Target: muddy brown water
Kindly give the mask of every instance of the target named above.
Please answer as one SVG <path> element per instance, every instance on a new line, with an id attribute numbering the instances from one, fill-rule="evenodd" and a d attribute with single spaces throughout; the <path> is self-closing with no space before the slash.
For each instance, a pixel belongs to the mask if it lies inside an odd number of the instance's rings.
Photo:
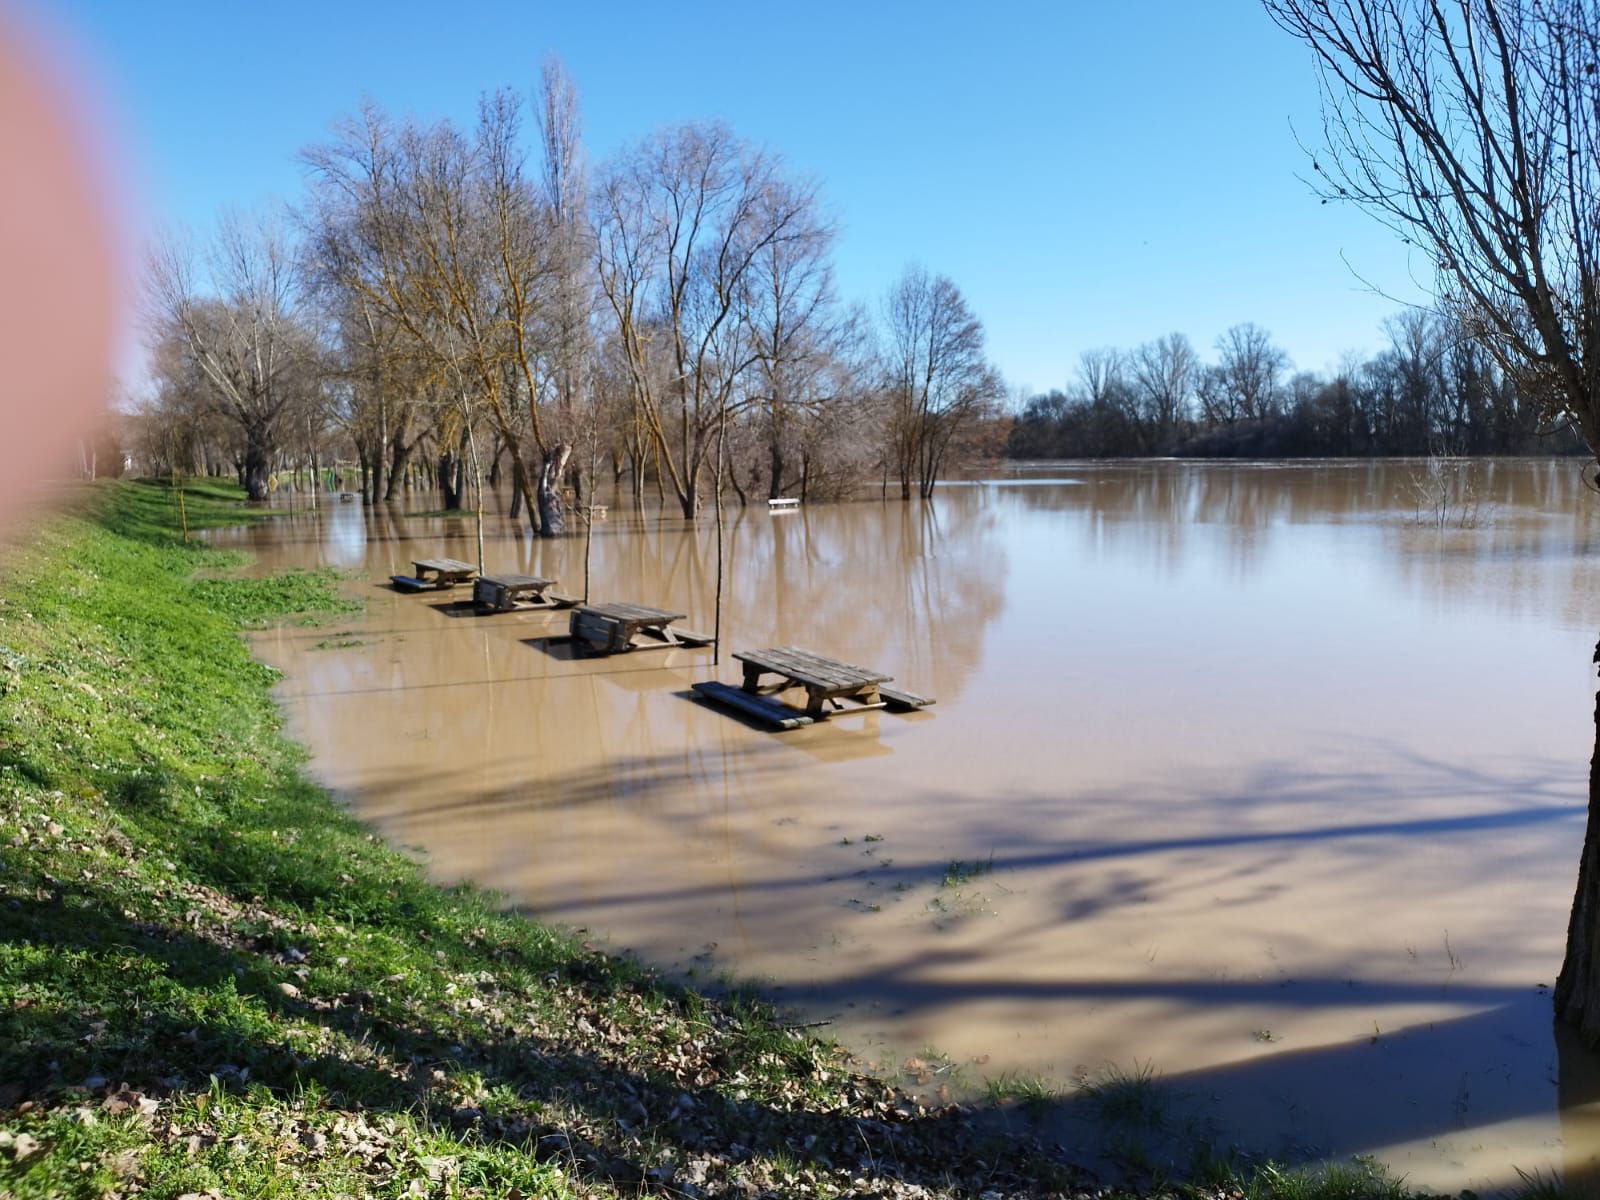
<path id="1" fill-rule="evenodd" d="M 344 569 L 366 612 L 313 629 L 283 628 L 257 638 L 258 653 L 286 673 L 279 691 L 291 734 L 311 747 L 313 773 L 397 843 L 421 848 L 439 881 L 473 878 L 532 911 L 696 978 L 751 977 L 874 1063 L 962 1093 L 1036 1080 L 1079 1100 L 1052 1114 L 1064 1140 L 1101 1136 L 1122 1117 L 1084 1118 L 1081 1084 L 1151 1077 L 1143 1136 L 1282 1154 L 1376 1157 L 1419 1186 L 1494 1190 L 1516 1184 L 1516 1168 L 1596 1178 L 1600 1070 L 1555 1035 L 1549 1014 L 1583 829 L 1600 585 L 1600 506 L 1570 462 L 1501 461 L 1466 468 L 1473 499 L 1435 502 L 1424 464 L 1038 466 L 943 489 L 931 505 L 871 502 L 727 513 L 724 651 L 788 642 L 883 670 L 939 703 L 924 714 L 857 713 L 777 736 L 688 698 L 692 681 L 739 676 L 707 648 L 578 660 L 558 640 L 566 614 L 461 615 L 449 594 L 397 595 L 385 582 L 417 557 L 477 558 L 470 520 L 405 515 L 434 505 L 430 496 L 376 511 L 337 501 L 216 540 L 249 548 L 263 570 L 323 563 Z M 593 539 L 591 596 L 672 608 L 710 632 L 716 573 L 715 524 L 614 506 Z M 487 569 L 558 577 L 563 592 L 583 589 L 583 539 L 540 542 L 492 517 L 485 529 Z M 1137 1131 L 1110 1131 L 1124 1153 Z"/>

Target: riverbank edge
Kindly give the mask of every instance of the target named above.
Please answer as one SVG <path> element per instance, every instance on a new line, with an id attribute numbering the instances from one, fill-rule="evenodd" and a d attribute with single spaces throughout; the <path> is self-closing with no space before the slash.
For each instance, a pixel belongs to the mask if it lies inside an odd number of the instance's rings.
<path id="1" fill-rule="evenodd" d="M 206 483 L 179 493 L 155 484 L 105 484 L 80 515 L 38 521 L 0 562 L 0 1194 L 17 1196 L 386 1195 L 490 1196 L 743 1195 L 1011 1196 L 1105 1193 L 1063 1147 L 1041 1145 L 1021 1112 L 922 1105 L 740 988 L 714 999 L 524 917 L 504 914 L 490 895 L 429 885 L 417 863 L 364 829 L 304 775 L 304 751 L 285 740 L 269 690 L 275 674 L 251 658 L 237 631 L 278 620 L 337 621 L 337 579 L 323 571 L 255 579 L 216 577 L 241 558 L 185 543 L 179 529 L 236 523 L 248 515 L 229 486 Z M 1213 1159 L 1203 1177 L 1142 1187 L 1191 1196 L 1404 1195 L 1404 1189 L 1368 1165 L 1306 1175 Z"/>

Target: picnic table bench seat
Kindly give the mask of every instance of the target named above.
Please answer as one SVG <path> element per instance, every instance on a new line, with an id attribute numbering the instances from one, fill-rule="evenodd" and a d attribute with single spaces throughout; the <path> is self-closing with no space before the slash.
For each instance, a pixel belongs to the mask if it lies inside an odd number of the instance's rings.
<path id="1" fill-rule="evenodd" d="M 478 575 L 477 567 L 470 563 L 448 558 L 413 560 L 413 575 L 394 574 L 391 579 L 397 589 L 404 591 L 442 590 L 473 579 Z"/>
<path id="2" fill-rule="evenodd" d="M 702 699 L 723 705 L 780 730 L 792 729 L 812 724 L 814 719 L 771 697 L 753 695 L 736 686 L 718 681 L 697 681 L 691 685 L 693 692 Z"/>

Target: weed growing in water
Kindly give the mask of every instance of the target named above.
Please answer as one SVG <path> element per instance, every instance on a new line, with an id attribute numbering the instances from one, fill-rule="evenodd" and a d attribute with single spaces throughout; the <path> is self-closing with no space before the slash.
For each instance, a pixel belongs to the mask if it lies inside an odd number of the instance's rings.
<path id="1" fill-rule="evenodd" d="M 989 1102 L 1000 1105 L 1013 1105 L 1019 1108 L 1035 1121 L 1042 1118 L 1051 1103 L 1059 1098 L 1059 1092 L 1042 1078 L 1006 1073 L 986 1081 L 986 1092 Z"/>
<path id="2" fill-rule="evenodd" d="M 365 644 L 363 639 L 347 633 L 342 633 L 315 643 L 315 648 L 321 650 L 359 647 Z"/>
<path id="3" fill-rule="evenodd" d="M 946 868 L 943 878 L 942 885 L 947 888 L 956 888 L 978 877 L 992 873 L 995 868 L 992 850 L 987 860 L 975 860 L 970 863 L 960 860 L 952 860 Z"/>
<path id="4" fill-rule="evenodd" d="M 1096 1076 L 1078 1083 L 1078 1092 L 1098 1120 L 1109 1126 L 1125 1126 L 1153 1130 L 1162 1129 L 1167 1124 L 1170 1097 L 1151 1066 L 1136 1062 L 1131 1072 L 1115 1066 L 1107 1066 Z"/>

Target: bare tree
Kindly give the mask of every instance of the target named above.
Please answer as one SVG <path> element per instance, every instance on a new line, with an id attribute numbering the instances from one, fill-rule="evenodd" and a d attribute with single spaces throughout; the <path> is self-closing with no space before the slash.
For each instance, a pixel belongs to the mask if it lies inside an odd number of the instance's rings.
<path id="1" fill-rule="evenodd" d="M 1600 11 L 1591 0 L 1265 0 L 1266 10 L 1280 26 L 1309 45 L 1317 56 L 1324 92 L 1324 144 L 1312 162 L 1324 199 L 1358 202 L 1430 258 L 1436 270 L 1439 299 L 1523 386 L 1577 422 L 1589 447 L 1600 452 L 1600 147 Z"/>
<path id="2" fill-rule="evenodd" d="M 955 436 L 968 424 L 992 411 L 1004 393 L 1002 380 L 984 356 L 984 330 L 954 283 L 945 276 L 930 276 L 922 267 L 909 266 L 885 297 L 883 315 L 886 334 L 886 390 L 891 400 L 888 431 L 891 458 L 900 480 L 902 499 L 909 499 L 913 480 L 923 498 L 930 497 Z"/>
<path id="3" fill-rule="evenodd" d="M 1600 457 L 1600 7 L 1591 0 L 1263 0 L 1273 20 L 1312 49 L 1322 72 L 1325 146 L 1313 163 L 1327 200 L 1346 199 L 1361 204 L 1431 258 L 1442 303 L 1546 412 L 1563 414 L 1578 427 L 1590 451 Z M 1591 765 L 1589 815 L 1565 958 L 1554 995 L 1556 1011 L 1591 1045 L 1600 1044 L 1600 703 L 1597 699 L 1595 755 Z"/>
<path id="4" fill-rule="evenodd" d="M 780 184 L 769 192 L 762 203 L 785 209 L 798 203 L 799 213 L 792 236 L 770 242 L 754 261 L 741 306 L 741 318 L 749 328 L 756 360 L 750 391 L 760 414 L 767 454 L 768 496 L 776 499 L 786 488 L 786 464 L 798 447 L 806 427 L 828 408 L 841 375 L 828 370 L 845 335 L 835 301 L 830 253 L 835 230 L 816 216 L 814 190 L 808 185 Z"/>
<path id="5" fill-rule="evenodd" d="M 442 398 L 446 410 L 468 412 L 463 431 L 481 411 L 510 455 L 519 492 L 540 531 L 559 532 L 559 496 L 554 484 L 567 453 L 545 436 L 542 402 L 550 372 L 545 349 L 551 298 L 550 220 L 536 181 L 529 177 L 519 140 L 520 103 L 510 92 L 484 96 L 477 126 L 470 137 L 444 122 L 425 129 L 410 123 L 396 128 L 372 106 L 338 128 L 336 141 L 303 152 L 315 182 L 311 223 L 317 267 L 334 285 L 352 295 L 351 306 L 404 333 L 432 370 L 426 391 Z M 535 473 L 527 462 L 530 441 L 547 469 Z M 534 496 L 535 477 L 547 483 Z"/>
<path id="6" fill-rule="evenodd" d="M 1138 347 L 1130 357 L 1131 375 L 1139 397 L 1140 416 L 1147 433 L 1147 450 L 1158 451 L 1189 415 L 1190 402 L 1199 374 L 1199 360 L 1188 338 L 1180 333 L 1172 333 Z"/>
<path id="7" fill-rule="evenodd" d="M 811 192 L 785 182 L 776 159 L 739 140 L 721 124 L 690 124 L 662 130 L 612 162 L 594 192 L 599 286 L 610 310 L 641 424 L 686 516 L 697 513 L 699 484 L 722 427 L 739 402 L 738 386 L 758 356 L 738 310 L 756 259 L 775 244 L 802 237 L 811 224 Z"/>
<path id="8" fill-rule="evenodd" d="M 1282 408 L 1280 392 L 1282 377 L 1288 366 L 1288 356 L 1272 343 L 1270 334 L 1260 326 L 1248 322 L 1229 328 L 1217 341 L 1218 363 L 1207 375 L 1200 392 L 1202 411 L 1208 420 L 1223 424 L 1264 419 L 1276 415 Z"/>
<path id="9" fill-rule="evenodd" d="M 280 225 L 269 217 L 249 220 L 233 213 L 224 217 L 198 271 L 190 248 L 170 236 L 149 253 L 146 282 L 158 338 L 163 330 L 176 333 L 208 387 L 205 394 L 214 410 L 240 431 L 239 479 L 252 500 L 265 500 L 286 407 L 312 387 L 316 353 L 315 339 L 300 315 L 300 288 L 294 253 Z"/>
<path id="10" fill-rule="evenodd" d="M 140 456 L 154 475 L 217 475 L 236 458 L 237 424 L 221 416 L 209 381 L 192 356 L 181 329 L 169 323 L 157 329 L 150 360 L 153 389 L 138 408 L 136 426 Z"/>
<path id="11" fill-rule="evenodd" d="M 540 104 L 536 111 L 542 150 L 541 190 L 546 224 L 545 241 L 548 270 L 548 296 L 541 312 L 541 330 L 554 435 L 546 452 L 539 488 L 546 533 L 559 532 L 563 515 L 555 494 L 573 444 L 582 439 L 589 451 L 581 473 L 583 486 L 592 486 L 599 441 L 595 386 L 593 324 L 596 304 L 592 254 L 593 242 L 588 214 L 587 166 L 582 149 L 582 127 L 576 86 L 557 56 L 549 55 L 542 66 Z"/>

